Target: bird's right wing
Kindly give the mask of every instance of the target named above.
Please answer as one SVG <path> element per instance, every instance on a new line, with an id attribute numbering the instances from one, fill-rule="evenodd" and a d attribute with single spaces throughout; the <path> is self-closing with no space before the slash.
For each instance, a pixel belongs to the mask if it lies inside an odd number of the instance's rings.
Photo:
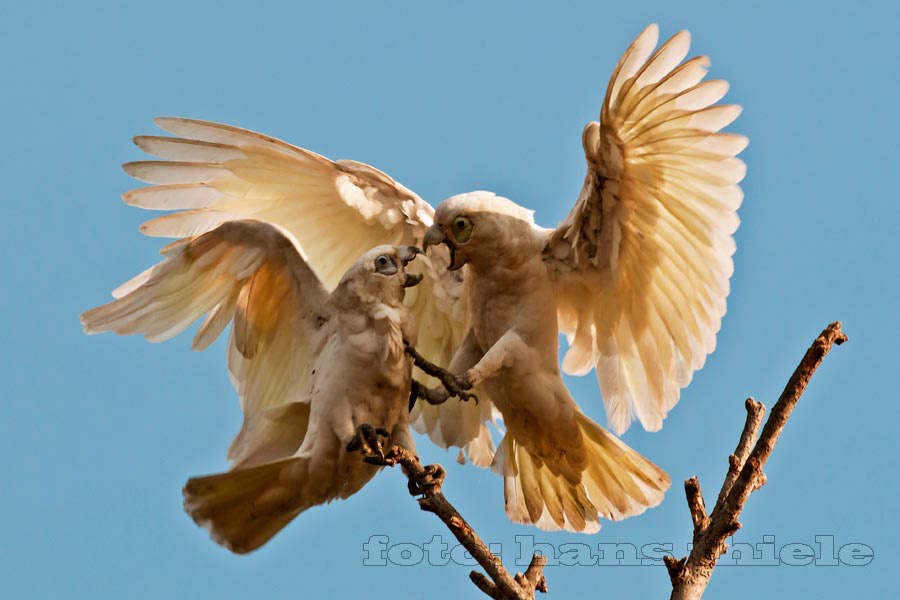
<path id="1" fill-rule="evenodd" d="M 145 209 L 177 211 L 146 222 L 140 230 L 149 236 L 178 237 L 200 234 L 223 222 L 236 219 L 254 219 L 280 226 L 294 235 L 326 288 L 332 290 L 346 270 L 367 250 L 381 244 L 421 246 L 424 234 L 433 222 L 433 208 L 408 189 L 373 167 L 352 160 L 333 160 L 262 134 L 227 125 L 185 118 L 157 118 L 156 125 L 178 137 L 138 136 L 134 142 L 148 153 L 165 160 L 135 162 L 124 165 L 126 173 L 154 185 L 125 193 L 125 202 Z M 435 364 L 447 365 L 464 337 L 466 322 L 462 274 L 448 271 L 449 257 L 447 249 L 439 246 L 409 265 L 408 272 L 426 275 L 420 285 L 407 289 L 406 302 L 419 324 L 418 351 Z M 491 404 L 486 397 L 479 405 L 454 401 L 438 406 L 417 405 L 412 415 L 412 426 L 440 445 L 466 447 L 474 463 L 488 465 L 494 448 L 485 421 L 491 417 Z M 419 372 L 416 377 L 432 386 L 438 383 Z"/>
<path id="2" fill-rule="evenodd" d="M 735 247 L 732 235 L 740 223 L 736 212 L 744 196 L 738 184 L 747 170 L 737 155 L 748 144 L 744 136 L 719 131 L 739 116 L 740 106 L 717 103 L 729 88 L 722 80 L 703 81 L 709 62 L 704 56 L 682 62 L 689 49 L 690 35 L 682 31 L 655 50 L 659 29 L 653 24 L 645 29 L 623 55 L 610 81 L 598 121 L 588 123 L 582 135 L 588 166 L 583 188 L 569 216 L 549 237 L 544 256 L 555 272 L 560 330 L 570 336 L 571 344 L 562 365 L 566 373 L 583 374 L 595 367 L 611 429 L 620 434 L 637 418 L 648 431 L 659 430 L 668 411 L 678 402 L 680 391 L 713 350 L 726 305 Z"/>
<path id="3" fill-rule="evenodd" d="M 143 333 L 149 341 L 160 342 L 175 336 L 204 315 L 208 316 L 194 337 L 192 348 L 199 351 L 210 345 L 233 320 L 228 348 L 228 364 L 232 381 L 239 394 L 244 417 L 243 427 L 227 452 L 235 467 L 247 467 L 291 455 L 302 442 L 308 421 L 309 405 L 301 402 L 318 336 L 327 335 L 329 318 L 328 293 L 307 263 L 289 233 L 271 225 L 251 220 L 228 221 L 205 233 L 180 240 L 164 250 L 164 260 L 114 291 L 115 301 L 83 313 L 82 320 L 86 333 L 110 331 L 120 334 Z"/>

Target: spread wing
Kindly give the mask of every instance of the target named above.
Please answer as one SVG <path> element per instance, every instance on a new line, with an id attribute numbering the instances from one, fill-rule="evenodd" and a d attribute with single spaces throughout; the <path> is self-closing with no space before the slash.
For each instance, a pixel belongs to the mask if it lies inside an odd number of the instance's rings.
<path id="1" fill-rule="evenodd" d="M 627 50 L 611 77 L 599 121 L 587 124 L 583 137 L 588 167 L 584 185 L 570 216 L 550 235 L 544 257 L 553 265 L 558 285 L 560 329 L 570 336 L 571 346 L 562 364 L 565 372 L 583 374 L 595 366 L 610 425 L 619 434 L 637 417 L 647 430 L 659 430 L 668 411 L 677 403 L 680 392 L 713 349 L 726 304 L 735 248 L 732 236 L 739 223 L 736 211 L 743 197 L 738 184 L 745 174 L 745 164 L 735 157 L 748 143 L 743 136 L 718 132 L 738 116 L 740 106 L 715 104 L 728 91 L 725 81 L 703 81 L 709 61 L 703 56 L 682 62 L 689 48 L 689 33 L 681 31 L 655 51 L 658 29 L 651 24 Z"/>
<path id="2" fill-rule="evenodd" d="M 294 235 L 326 288 L 333 289 L 343 274 L 364 252 L 377 245 L 421 245 L 422 238 L 433 221 L 433 209 L 418 196 L 377 169 L 361 163 L 344 160 L 335 161 L 267 136 L 227 125 L 181 118 L 158 118 L 157 125 L 178 137 L 138 136 L 134 142 L 145 151 L 164 160 L 129 163 L 123 169 L 132 176 L 155 185 L 125 193 L 125 202 L 146 209 L 175 211 L 145 223 L 140 230 L 150 236 L 177 237 L 196 235 L 229 220 L 250 218 L 280 226 Z M 410 264 L 409 271 L 426 275 L 420 285 L 407 290 L 406 302 L 419 323 L 418 349 L 428 360 L 446 366 L 461 342 L 466 323 L 461 274 L 446 271 L 450 256 L 442 246 Z M 412 425 L 441 445 L 466 446 L 474 462 L 493 447 L 485 422 L 490 416 L 490 402 L 477 404 L 452 401 L 437 407 L 416 405 Z M 427 379 L 421 372 L 416 378 Z"/>
<path id="3" fill-rule="evenodd" d="M 208 232 L 180 240 L 162 251 L 166 259 L 114 291 L 115 301 L 83 313 L 82 322 L 87 333 L 110 331 L 120 334 L 142 333 L 149 341 L 160 342 L 175 336 L 205 314 L 206 318 L 193 339 L 193 350 L 205 349 L 233 322 L 228 347 L 228 364 L 232 381 L 239 394 L 244 417 L 243 427 L 229 449 L 228 457 L 236 466 L 250 466 L 292 454 L 304 439 L 308 417 L 308 405 L 301 403 L 317 335 L 327 334 L 328 294 L 299 251 L 290 234 L 265 223 L 245 220 L 226 222 Z"/>

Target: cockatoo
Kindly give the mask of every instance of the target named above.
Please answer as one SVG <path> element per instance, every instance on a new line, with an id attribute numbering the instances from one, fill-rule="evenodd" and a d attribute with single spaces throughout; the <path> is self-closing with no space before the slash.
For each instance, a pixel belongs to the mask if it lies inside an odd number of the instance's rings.
<path id="1" fill-rule="evenodd" d="M 180 240 L 164 250 L 165 260 L 114 291 L 117 300 L 82 314 L 86 333 L 112 331 L 121 334 L 143 333 L 150 341 L 161 341 L 178 334 L 204 314 L 209 314 L 193 339 L 193 350 L 203 350 L 233 321 L 228 348 L 228 369 L 244 410 L 244 424 L 227 453 L 233 467 L 225 473 L 190 479 L 184 488 L 185 508 L 198 524 L 209 529 L 212 539 L 238 554 L 256 550 L 305 509 L 356 493 L 380 468 L 365 461 L 359 450 L 382 455 L 386 444 L 395 444 L 416 453 L 408 425 L 408 405 L 412 364 L 404 349 L 415 342 L 415 323 L 403 302 L 405 289 L 419 280 L 405 271 L 405 266 L 419 251 L 413 246 L 376 246 L 354 261 L 332 292 L 326 291 L 289 232 L 270 224 L 249 220 L 226 222 L 207 232 Z"/>
<path id="2" fill-rule="evenodd" d="M 746 137 L 719 131 L 740 114 L 737 105 L 716 105 L 728 89 L 725 81 L 703 81 L 709 64 L 705 56 L 686 60 L 690 34 L 681 31 L 656 50 L 658 29 L 652 24 L 628 48 L 611 77 L 598 121 L 587 124 L 582 139 L 587 161 L 585 183 L 568 218 L 555 230 L 535 226 L 532 211 L 486 191 L 453 196 L 435 210 L 414 193 L 374 167 L 347 160 L 334 161 L 276 139 L 231 126 L 183 118 L 158 118 L 157 125 L 177 137 L 135 137 L 137 146 L 164 160 L 129 163 L 124 168 L 130 175 L 155 185 L 124 194 L 126 203 L 148 209 L 177 211 L 146 222 L 141 231 L 150 236 L 179 237 L 196 235 L 232 219 L 251 218 L 276 224 L 295 234 L 325 286 L 331 288 L 356 255 L 377 243 L 429 245 L 426 257 L 410 266 L 424 281 L 406 295 L 406 304 L 419 323 L 418 351 L 430 362 L 448 366 L 456 375 L 451 392 L 472 387 L 480 402 L 446 401 L 447 393 L 434 384 L 411 412 L 412 426 L 442 446 L 458 446 L 479 466 L 491 465 L 503 475 L 507 514 L 515 521 L 550 529 L 596 532 L 600 517 L 617 520 L 659 503 L 670 481 L 663 472 L 585 416 L 564 387 L 557 356 L 560 332 L 571 342 L 561 370 L 581 375 L 595 367 L 611 429 L 621 434 L 635 418 L 648 430 L 656 430 L 714 346 L 729 288 L 744 165 L 736 156 L 746 145 Z M 487 424 L 499 414 L 507 431 L 496 449 Z"/>

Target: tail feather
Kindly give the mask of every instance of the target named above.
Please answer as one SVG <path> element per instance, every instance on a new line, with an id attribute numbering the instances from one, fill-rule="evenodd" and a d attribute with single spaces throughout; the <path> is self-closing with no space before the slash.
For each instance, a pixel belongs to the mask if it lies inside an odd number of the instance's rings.
<path id="1" fill-rule="evenodd" d="M 495 458 L 494 469 L 503 475 L 507 515 L 515 522 L 535 525 L 544 530 L 563 530 L 592 533 L 600 529 L 599 517 L 615 521 L 638 514 L 660 503 L 670 484 L 670 479 L 664 472 L 585 416 L 577 413 L 576 420 L 586 452 L 586 462 L 579 481 L 574 483 L 563 476 L 560 469 L 551 469 L 546 460 L 535 457 L 526 446 L 519 443 L 508 433 L 502 440 Z"/>
<path id="2" fill-rule="evenodd" d="M 243 554 L 248 553 L 262 546 L 301 512 L 313 504 L 303 497 L 302 493 L 307 473 L 307 459 L 294 457 L 250 468 L 190 479 L 183 489 L 185 509 L 198 525 L 209 530 L 211 538 L 219 544 L 236 553 Z"/>

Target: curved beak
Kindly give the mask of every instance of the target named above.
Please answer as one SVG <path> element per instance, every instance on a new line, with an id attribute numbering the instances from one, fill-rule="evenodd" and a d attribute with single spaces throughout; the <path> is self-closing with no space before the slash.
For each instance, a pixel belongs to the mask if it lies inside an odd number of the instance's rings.
<path id="1" fill-rule="evenodd" d="M 398 256 L 401 260 L 403 265 L 405 266 L 415 258 L 419 254 L 424 252 L 417 247 L 412 245 L 408 246 L 400 246 L 396 247 L 397 252 Z"/>
<path id="2" fill-rule="evenodd" d="M 435 222 L 427 231 L 423 239 L 422 250 L 426 251 L 429 246 L 436 245 L 443 243 L 448 247 L 450 256 L 450 263 L 447 270 L 455 271 L 463 267 L 466 261 L 465 259 L 458 261 L 458 256 L 455 244 L 450 241 L 441 225 Z"/>
<path id="3" fill-rule="evenodd" d="M 423 279 L 423 274 L 415 274 L 405 273 L 405 277 L 404 281 L 402 285 L 405 288 L 409 287 L 413 287 L 419 284 Z"/>
<path id="4" fill-rule="evenodd" d="M 429 246 L 436 245 L 447 242 L 445 233 L 442 226 L 435 222 L 428 230 L 425 235 L 423 240 L 422 249 L 423 252 L 427 251 Z"/>
<path id="5" fill-rule="evenodd" d="M 410 245 L 411 246 L 400 246 L 396 247 L 397 253 L 404 267 L 414 259 L 419 254 L 424 253 L 418 247 Z M 413 274 L 404 272 L 403 288 L 412 287 L 420 283 L 423 278 L 423 274 Z"/>

